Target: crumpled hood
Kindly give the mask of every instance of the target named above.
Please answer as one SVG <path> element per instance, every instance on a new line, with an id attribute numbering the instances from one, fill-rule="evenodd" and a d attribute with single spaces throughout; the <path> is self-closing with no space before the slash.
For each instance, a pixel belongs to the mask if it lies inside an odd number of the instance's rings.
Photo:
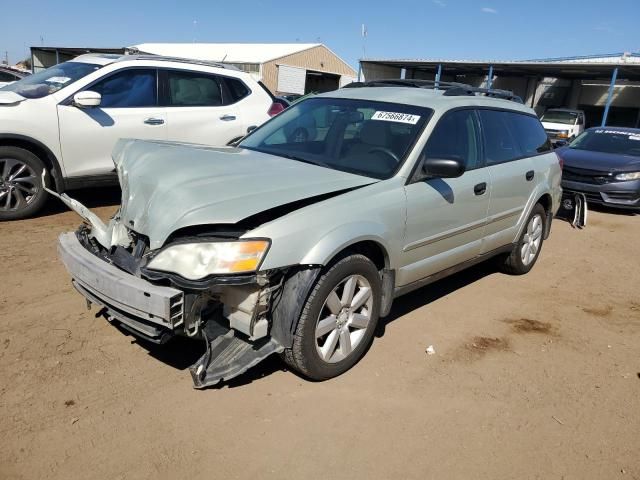
<path id="1" fill-rule="evenodd" d="M 266 210 L 310 197 L 365 185 L 376 182 L 369 178 L 245 149 L 211 147 L 189 144 L 124 139 L 117 142 L 113 155 L 122 188 L 121 222 L 135 231 L 149 237 L 152 250 L 161 247 L 172 232 L 185 227 L 210 224 L 232 224 Z"/>
<path id="2" fill-rule="evenodd" d="M 589 170 L 593 170 L 611 172 L 619 172 L 640 171 L 640 158 L 636 156 L 617 154 L 569 148 L 568 146 L 555 151 L 563 158 L 565 166 Z"/>

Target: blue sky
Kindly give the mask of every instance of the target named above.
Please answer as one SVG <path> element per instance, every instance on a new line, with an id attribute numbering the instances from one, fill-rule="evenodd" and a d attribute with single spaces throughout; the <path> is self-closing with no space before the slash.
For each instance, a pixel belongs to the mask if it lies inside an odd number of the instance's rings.
<path id="1" fill-rule="evenodd" d="M 323 42 L 355 67 L 362 52 L 361 23 L 367 26 L 366 57 L 473 59 L 524 59 L 640 50 L 640 31 L 637 26 L 640 15 L 640 0 L 597 1 L 593 0 L 397 0 L 393 1 L 325 0 L 316 2 L 287 0 L 279 1 L 259 0 L 215 1 L 111 0 L 102 2 L 33 0 L 7 1 L 2 4 L 2 26 L 0 30 L 0 56 L 7 50 L 12 63 L 27 56 L 29 46 L 43 44 L 51 46 L 91 46 L 118 47 L 150 42 Z"/>

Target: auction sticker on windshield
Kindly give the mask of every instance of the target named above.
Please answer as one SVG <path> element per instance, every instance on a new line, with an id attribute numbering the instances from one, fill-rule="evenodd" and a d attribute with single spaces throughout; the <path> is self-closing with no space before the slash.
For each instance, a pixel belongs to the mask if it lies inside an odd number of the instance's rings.
<path id="1" fill-rule="evenodd" d="M 64 84 L 70 81 L 72 79 L 69 77 L 59 76 L 55 76 L 49 78 L 45 80 L 46 82 L 53 83 Z"/>
<path id="2" fill-rule="evenodd" d="M 394 112 L 376 111 L 371 118 L 371 120 L 377 120 L 386 121 L 397 122 L 414 125 L 422 118 L 418 115 L 416 115 Z"/>

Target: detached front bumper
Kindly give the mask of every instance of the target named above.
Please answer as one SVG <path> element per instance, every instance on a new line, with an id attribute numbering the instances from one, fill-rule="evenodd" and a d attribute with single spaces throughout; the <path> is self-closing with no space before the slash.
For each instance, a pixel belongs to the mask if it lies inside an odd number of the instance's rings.
<path id="1" fill-rule="evenodd" d="M 74 287 L 90 302 L 104 307 L 106 316 L 111 321 L 117 321 L 126 329 L 155 343 L 164 343 L 184 321 L 184 292 L 174 288 L 154 285 L 147 281 L 129 274 L 97 257 L 85 249 L 74 233 L 66 233 L 59 236 L 58 251 L 61 259 L 71 276 Z"/>
<path id="2" fill-rule="evenodd" d="M 640 208 L 640 180 L 619 182 L 611 182 L 602 184 L 586 183 L 562 179 L 562 186 L 565 191 L 583 193 L 588 202 L 617 208 L 639 210 Z"/>

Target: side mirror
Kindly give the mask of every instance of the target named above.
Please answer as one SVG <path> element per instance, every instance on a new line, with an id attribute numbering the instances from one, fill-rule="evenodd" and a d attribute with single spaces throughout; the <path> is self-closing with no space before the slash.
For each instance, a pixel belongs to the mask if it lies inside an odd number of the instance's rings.
<path id="1" fill-rule="evenodd" d="M 98 107 L 101 103 L 101 94 L 93 91 L 82 91 L 75 94 L 73 98 L 74 105 L 80 108 L 87 108 Z"/>
<path id="2" fill-rule="evenodd" d="M 462 160 L 458 159 L 449 159 L 427 158 L 423 161 L 422 167 L 422 171 L 425 176 L 443 178 L 456 178 L 461 176 L 465 171 L 465 166 Z"/>

